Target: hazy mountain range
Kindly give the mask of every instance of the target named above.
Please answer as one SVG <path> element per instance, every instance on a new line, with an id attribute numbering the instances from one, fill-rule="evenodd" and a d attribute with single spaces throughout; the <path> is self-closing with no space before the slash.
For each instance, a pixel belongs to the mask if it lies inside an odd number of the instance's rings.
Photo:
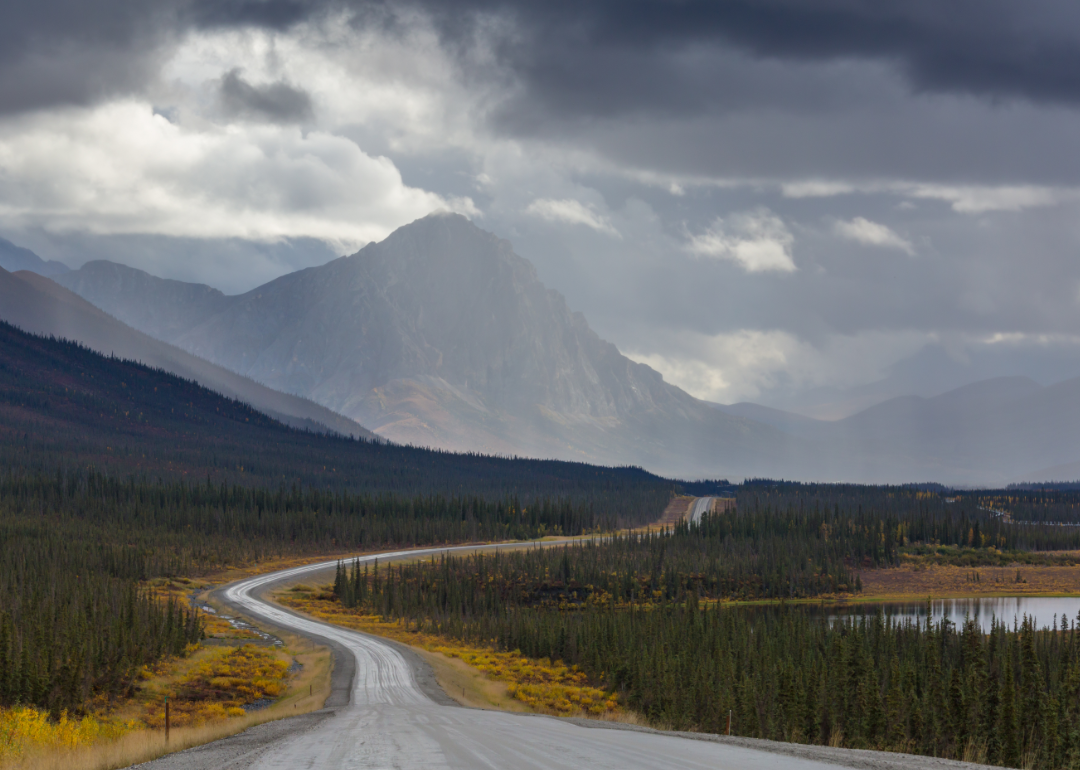
<path id="1" fill-rule="evenodd" d="M 10 272 L 23 271 L 29 271 L 47 277 L 55 276 L 69 271 L 70 267 L 56 260 L 45 261 L 31 250 L 16 245 L 0 237 L 0 267 Z"/>
<path id="2" fill-rule="evenodd" d="M 791 440 L 775 428 L 718 411 L 669 384 L 653 369 L 629 360 L 590 330 L 582 314 L 571 312 L 561 295 L 541 285 L 531 264 L 514 254 L 510 245 L 456 215 L 434 215 L 418 221 L 349 257 L 282 277 L 243 295 L 228 297 L 207 287 L 162 280 L 113 263 L 93 262 L 59 278 L 70 289 L 134 327 L 273 388 L 309 398 L 355 420 L 394 441 L 466 451 L 568 458 L 612 464 L 637 464 L 661 472 L 684 475 L 745 474 L 760 468 L 780 470 Z"/>
<path id="3" fill-rule="evenodd" d="M 650 367 L 631 361 L 590 329 L 583 315 L 571 311 L 561 295 L 540 283 L 531 264 L 514 253 L 511 245 L 456 215 L 432 215 L 399 229 L 385 240 L 324 265 L 289 274 L 244 294 L 230 297 L 210 287 L 162 279 L 116 263 L 95 261 L 53 279 L 130 327 L 275 390 L 309 399 L 394 441 L 461 450 L 641 465 L 653 471 L 681 477 L 764 476 L 869 481 L 935 480 L 950 483 L 999 483 L 1021 478 L 1080 477 L 1080 406 L 1080 379 L 1045 388 L 1025 378 L 990 379 L 940 396 L 893 398 L 839 421 L 827 422 L 751 404 L 720 406 L 698 400 L 667 382 Z"/>
<path id="4" fill-rule="evenodd" d="M 98 352 L 140 362 L 196 382 L 223 395 L 243 401 L 289 426 L 321 432 L 330 431 L 344 435 L 373 439 L 378 438 L 355 422 L 308 400 L 276 391 L 224 368 L 217 366 L 129 327 L 52 281 L 32 272 L 11 273 L 0 267 L 0 318 L 28 332 L 74 340 Z"/>
<path id="5" fill-rule="evenodd" d="M 1060 480 L 1080 478 L 1080 377 L 1045 387 L 1025 377 L 1000 377 L 977 382 L 931 398 L 916 396 L 896 397 L 839 421 L 821 421 L 749 403 L 715 407 L 725 412 L 768 424 L 823 448 L 833 460 L 828 467 L 835 478 L 897 480 L 890 466 L 909 479 L 931 479 L 954 483 L 997 483 L 1022 480 Z"/>

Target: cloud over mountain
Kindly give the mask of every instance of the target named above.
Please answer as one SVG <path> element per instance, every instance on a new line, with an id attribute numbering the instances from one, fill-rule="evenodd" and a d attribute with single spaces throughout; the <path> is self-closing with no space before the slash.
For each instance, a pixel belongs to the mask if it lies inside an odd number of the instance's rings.
<path id="1" fill-rule="evenodd" d="M 1066 3 L 961 0 L 944 13 L 932 3 L 831 0 L 527 3 L 518 0 L 378 1 L 172 0 L 141 6 L 105 0 L 91 8 L 63 0 L 11 8 L 0 31 L 0 234 L 73 266 L 94 258 L 118 258 L 156 273 L 241 291 L 381 238 L 415 218 L 443 209 L 462 211 L 513 242 L 602 334 L 701 395 L 793 405 L 811 390 L 871 383 L 890 365 L 931 344 L 971 352 L 999 334 L 1036 353 L 1038 339 L 1065 339 L 1079 324 L 1076 218 L 1080 205 L 1077 9 Z M 766 346 L 757 356 L 719 357 L 747 338 Z M 1047 352 L 1032 375 L 1046 384 L 1059 368 Z"/>

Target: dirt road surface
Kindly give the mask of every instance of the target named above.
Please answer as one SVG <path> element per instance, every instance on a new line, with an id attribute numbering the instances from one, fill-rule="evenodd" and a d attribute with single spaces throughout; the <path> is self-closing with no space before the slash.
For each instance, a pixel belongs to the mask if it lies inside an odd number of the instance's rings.
<path id="1" fill-rule="evenodd" d="M 689 518 L 690 523 L 700 523 L 703 515 L 710 510 L 714 497 L 702 497 L 695 500 Z"/>

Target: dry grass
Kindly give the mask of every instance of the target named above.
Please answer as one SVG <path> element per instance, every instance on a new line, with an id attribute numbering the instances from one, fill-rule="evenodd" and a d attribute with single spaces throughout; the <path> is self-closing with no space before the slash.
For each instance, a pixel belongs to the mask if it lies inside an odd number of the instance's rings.
<path id="1" fill-rule="evenodd" d="M 974 596 L 998 596 L 1068 594 L 1080 594 L 1080 566 L 1048 566 L 966 567 L 917 563 L 893 568 L 860 571 L 863 590 L 860 600 L 947 598 Z"/>
<path id="2" fill-rule="evenodd" d="M 684 520 L 687 516 L 696 498 L 691 496 L 677 496 L 672 498 L 662 514 L 660 520 L 652 527 L 664 527 L 673 525 Z"/>
<path id="3" fill-rule="evenodd" d="M 459 658 L 453 658 L 441 653 L 419 648 L 414 648 L 431 666 L 442 689 L 457 702 L 470 708 L 492 709 L 515 712 L 532 712 L 530 708 L 510 695 L 507 683 L 493 680 L 484 673 Z"/>

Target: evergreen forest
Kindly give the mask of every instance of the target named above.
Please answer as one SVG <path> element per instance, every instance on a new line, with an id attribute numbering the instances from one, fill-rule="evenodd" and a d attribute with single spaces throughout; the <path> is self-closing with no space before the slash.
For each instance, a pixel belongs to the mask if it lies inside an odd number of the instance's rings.
<path id="1" fill-rule="evenodd" d="M 1079 546 L 1080 536 L 1073 528 L 1010 521 L 988 510 L 986 493 L 949 497 L 912 488 L 782 484 L 740 487 L 737 509 L 657 532 L 627 534 L 566 546 L 436 558 L 408 565 L 340 564 L 333 592 L 342 604 L 403 621 L 418 630 L 577 665 L 657 725 L 722 733 L 730 711 L 734 734 L 769 739 L 910 752 L 1021 767 L 1080 767 L 1080 623 L 1063 617 L 1044 631 L 1026 620 L 983 633 L 976 624 L 901 620 L 883 614 L 837 620 L 799 601 L 838 591 L 859 592 L 858 568 L 889 568 L 909 553 L 941 548 L 961 559 L 985 560 L 1021 550 L 1037 558 L 1058 558 L 1046 551 Z M 1073 493 L 1038 493 L 1023 499 L 1030 512 L 1064 517 L 1075 511 Z"/>
<path id="2" fill-rule="evenodd" d="M 72 343 L 27 334 L 0 323 L 0 706 L 26 704 L 78 713 L 90 700 L 125 694 L 139 669 L 202 638 L 197 620 L 186 608 L 156 599 L 141 587 L 151 578 L 200 575 L 226 565 L 250 564 L 272 558 L 423 545 L 590 533 L 655 520 L 669 499 L 673 483 L 636 469 L 455 454 L 293 430 L 243 404 L 166 373 L 99 354 Z"/>
<path id="3" fill-rule="evenodd" d="M 584 534 L 613 528 L 620 523 L 612 511 L 567 498 L 535 500 L 526 505 L 514 498 L 492 501 L 477 497 L 366 495 L 297 488 L 273 490 L 209 483 L 121 481 L 95 472 L 68 474 L 59 472 L 51 476 L 10 475 L 0 479 L 0 705 L 29 704 L 72 711 L 92 696 L 121 694 L 137 668 L 166 654 L 176 654 L 201 636 L 195 619 L 181 607 L 157 602 L 138 587 L 149 578 L 198 575 L 229 565 L 257 563 L 272 558 L 423 545 Z"/>
<path id="4" fill-rule="evenodd" d="M 608 468 L 581 463 L 460 454 L 321 434 L 289 428 L 248 406 L 168 373 L 132 362 L 102 356 L 75 343 L 27 334 L 0 321 L 0 468 L 47 474 L 92 468 L 111 477 L 153 480 L 224 483 L 275 490 L 295 486 L 367 494 L 476 496 L 489 500 L 562 498 L 607 508 L 629 523 L 647 523 L 663 508 L 673 483 L 637 468 Z"/>

